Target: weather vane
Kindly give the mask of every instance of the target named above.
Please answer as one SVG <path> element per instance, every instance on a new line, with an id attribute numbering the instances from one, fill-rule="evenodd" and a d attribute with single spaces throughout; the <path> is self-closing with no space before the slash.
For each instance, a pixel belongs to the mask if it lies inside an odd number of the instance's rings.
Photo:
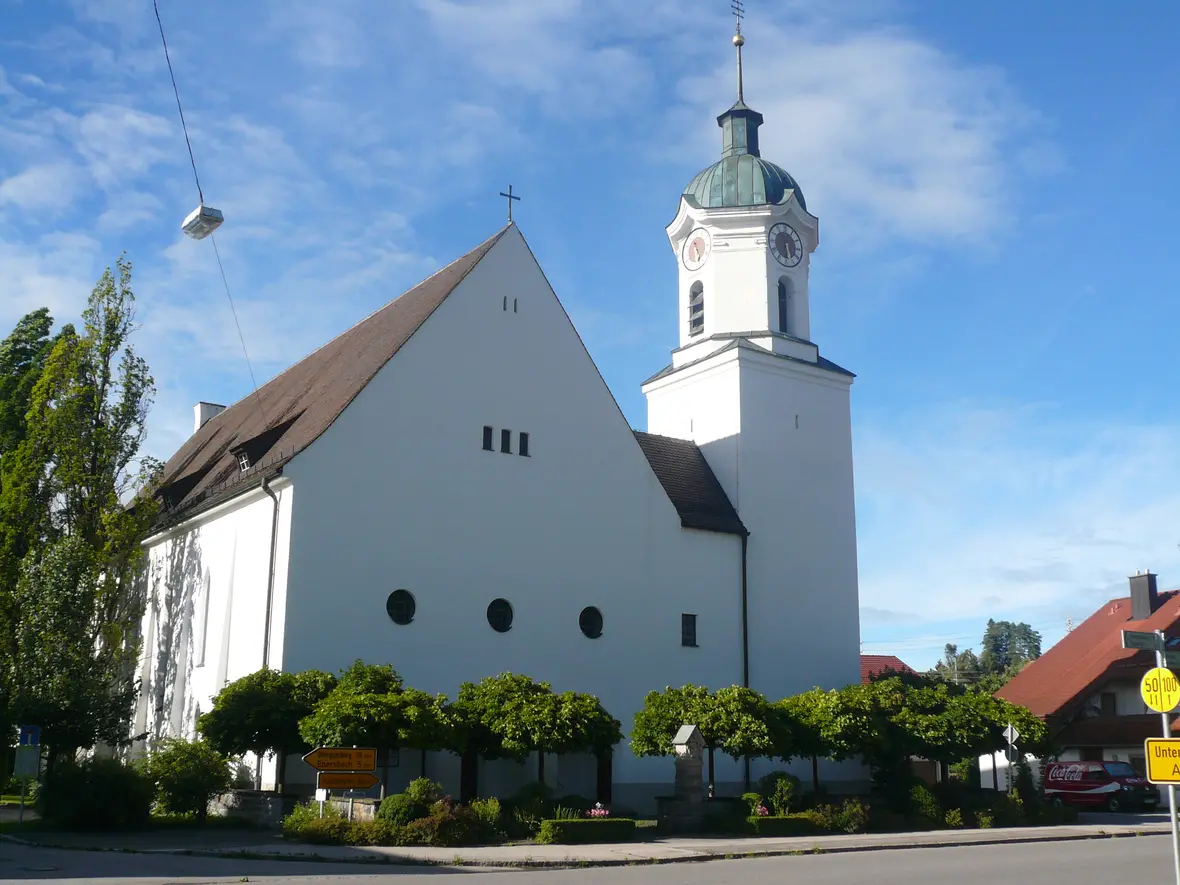
<path id="1" fill-rule="evenodd" d="M 738 97 L 738 101 L 742 102 L 744 98 L 742 63 L 742 47 L 745 41 L 741 33 L 741 22 L 744 17 L 744 7 L 743 0 L 731 0 L 731 6 L 735 19 L 735 33 L 733 41 L 737 51 Z"/>

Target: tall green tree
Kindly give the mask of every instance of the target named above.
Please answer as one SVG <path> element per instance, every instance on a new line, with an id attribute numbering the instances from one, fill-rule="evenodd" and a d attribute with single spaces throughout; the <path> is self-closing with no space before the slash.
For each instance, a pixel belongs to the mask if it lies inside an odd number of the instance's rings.
<path id="1" fill-rule="evenodd" d="M 106 680 L 109 690 L 97 707 L 71 707 L 70 694 L 47 662 L 51 656 L 25 657 L 12 678 L 14 713 L 27 720 L 34 713 L 51 721 L 54 709 L 88 719 L 54 738 L 46 737 L 51 759 L 94 742 L 119 740 L 130 717 L 138 627 L 143 609 L 142 587 L 137 581 L 142 554 L 140 543 L 156 514 L 150 495 L 142 495 L 135 507 L 124 506 L 138 491 L 151 486 L 159 464 L 139 456 L 155 386 L 145 364 L 128 342 L 135 325 L 130 263 L 120 256 L 114 273 L 108 268 L 93 289 L 83 316 L 82 333 L 67 328 L 56 338 L 30 394 L 24 437 L 0 462 L 0 573 L 19 576 L 8 617 L 22 643 L 45 648 L 54 643 L 53 668 Z M 68 635 L 40 632 L 75 617 L 79 628 Z M 83 684 L 77 684 L 78 693 L 88 697 Z"/>
<path id="2" fill-rule="evenodd" d="M 41 308 L 22 317 L 7 338 L 0 342 L 0 489 L 3 477 L 2 466 L 11 461 L 13 454 L 27 436 L 28 414 L 33 393 L 53 344 L 51 336 L 53 321 L 47 308 Z M 12 724 L 12 665 L 18 656 L 17 606 L 16 593 L 21 561 L 32 544 L 33 532 L 25 523 L 0 521 L 0 728 L 6 731 Z M 0 771 L 7 771 L 7 741 L 0 741 Z"/>
<path id="3" fill-rule="evenodd" d="M 999 621 L 989 619 L 981 644 L 980 663 L 982 671 L 987 674 L 1000 674 L 1013 670 L 1017 671 L 1025 664 L 1041 656 L 1041 634 L 1025 622 Z"/>
<path id="4" fill-rule="evenodd" d="M 719 750 L 735 759 L 747 756 L 770 756 L 776 754 L 776 742 L 780 750 L 784 742 L 780 734 L 776 740 L 776 728 L 781 721 L 773 708 L 761 695 L 747 688 L 732 686 L 713 692 L 702 686 L 689 684 L 678 688 L 668 687 L 662 691 L 648 692 L 642 710 L 636 712 L 630 741 L 632 750 L 638 756 L 669 755 L 674 752 L 672 740 L 682 724 L 697 725 L 706 744 L 708 764 L 708 783 L 711 791 L 715 785 L 715 752 Z"/>

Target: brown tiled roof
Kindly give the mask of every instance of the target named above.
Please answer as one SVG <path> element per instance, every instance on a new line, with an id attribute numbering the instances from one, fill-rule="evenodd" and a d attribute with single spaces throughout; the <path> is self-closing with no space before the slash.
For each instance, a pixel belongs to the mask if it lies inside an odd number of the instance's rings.
<path id="1" fill-rule="evenodd" d="M 1083 747 L 1142 747 L 1146 738 L 1162 736 L 1161 715 L 1153 713 L 1141 715 L 1102 716 L 1079 719 L 1071 723 L 1055 736 L 1055 742 L 1060 749 Z"/>
<path id="2" fill-rule="evenodd" d="M 862 684 L 869 684 L 872 676 L 889 671 L 897 673 L 916 672 L 896 656 L 888 655 L 862 655 L 860 657 L 861 679 Z"/>
<path id="3" fill-rule="evenodd" d="M 678 513 L 683 527 L 742 535 L 748 533 L 696 442 L 635 431 L 635 437 Z"/>
<path id="4" fill-rule="evenodd" d="M 508 230 L 507 227 L 323 346 L 207 422 L 168 461 L 164 469 L 163 508 L 160 521 L 163 525 L 191 512 L 210 499 L 225 499 L 279 466 L 316 440 Z M 242 472 L 235 453 L 242 447 L 251 452 L 252 469 Z"/>
<path id="5" fill-rule="evenodd" d="M 1153 652 L 1122 648 L 1121 630 L 1146 631 L 1164 630 L 1170 637 L 1180 621 L 1180 591 L 1160 592 L 1158 607 L 1148 618 L 1136 621 L 1130 619 L 1131 601 L 1129 597 L 1112 599 L 1037 659 L 1027 664 L 1022 671 L 996 693 L 999 697 L 1026 707 L 1037 716 L 1044 717 L 1058 715 L 1097 688 L 1100 683 L 1119 676 L 1134 678 L 1154 664 Z"/>

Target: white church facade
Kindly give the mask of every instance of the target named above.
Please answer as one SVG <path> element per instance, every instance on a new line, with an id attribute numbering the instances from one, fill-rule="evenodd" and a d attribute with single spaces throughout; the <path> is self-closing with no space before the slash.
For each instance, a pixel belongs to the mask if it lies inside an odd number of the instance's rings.
<path id="1" fill-rule="evenodd" d="M 646 692 L 693 682 L 715 688 L 744 683 L 774 699 L 816 686 L 839 687 L 859 680 L 859 627 L 849 372 L 824 359 L 810 336 L 808 273 L 819 230 L 794 179 L 759 155 L 758 114 L 740 100 L 720 118 L 724 156 L 691 181 L 667 230 L 678 266 L 679 340 L 670 364 L 647 381 L 648 432 L 632 431 L 515 223 L 509 226 L 228 408 L 198 404 L 193 435 L 166 464 L 160 522 L 146 543 L 149 588 L 134 735 L 194 736 L 196 718 L 226 683 L 262 668 L 340 670 L 356 659 L 393 665 L 411 686 L 454 697 L 461 683 L 508 671 L 597 696 L 627 732 Z M 623 741 L 613 759 L 613 801 L 643 809 L 670 789 L 671 761 L 634 758 Z M 556 758 L 545 769 L 557 792 L 596 795 L 593 760 Z M 535 776 L 536 764 L 481 764 L 479 793 L 505 796 Z M 458 794 L 459 759 L 430 753 L 426 772 Z M 741 788 L 743 766 L 719 755 L 716 780 L 726 793 Z M 314 773 L 292 763 L 287 786 L 311 790 Z M 390 783 L 418 776 L 418 764 L 406 761 Z M 826 778 L 859 777 L 859 771 L 832 765 Z M 753 776 L 780 765 L 754 760 Z"/>

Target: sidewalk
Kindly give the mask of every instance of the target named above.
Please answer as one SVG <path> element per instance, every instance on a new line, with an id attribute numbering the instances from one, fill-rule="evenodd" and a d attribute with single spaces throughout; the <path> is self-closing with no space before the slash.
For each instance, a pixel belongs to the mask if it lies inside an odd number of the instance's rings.
<path id="1" fill-rule="evenodd" d="M 1170 831 L 1167 823 L 1135 823 L 854 835 L 791 838 L 674 838 L 626 843 L 576 846 L 525 844 L 460 848 L 318 846 L 284 842 L 276 837 L 246 833 L 158 833 L 145 837 L 45 833 L 9 839 L 27 844 L 88 850 L 108 850 L 144 853 L 306 860 L 312 859 L 364 863 L 462 865 L 493 867 L 522 867 L 597 866 L 698 861 L 723 858 L 876 850 L 1055 841 L 1166 834 Z"/>

